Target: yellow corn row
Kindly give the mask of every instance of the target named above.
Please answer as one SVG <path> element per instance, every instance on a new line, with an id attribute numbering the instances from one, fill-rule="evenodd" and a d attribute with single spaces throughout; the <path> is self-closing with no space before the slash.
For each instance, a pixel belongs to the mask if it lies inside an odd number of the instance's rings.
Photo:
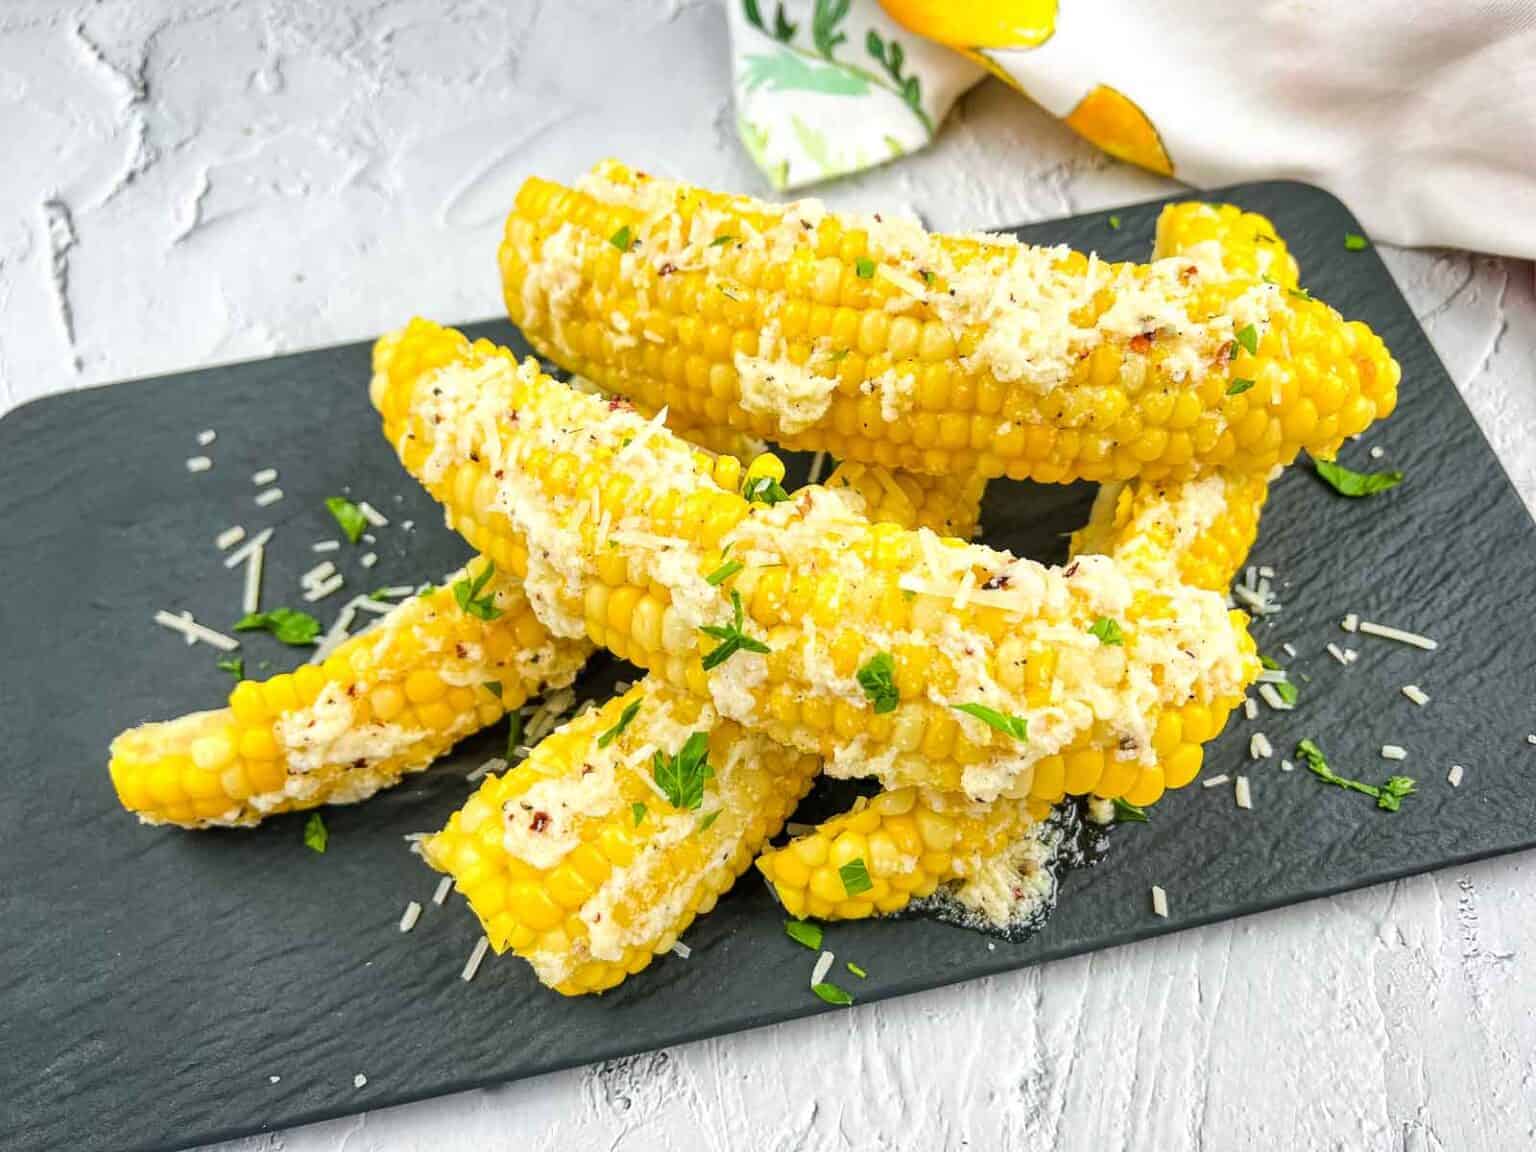
<path id="1" fill-rule="evenodd" d="M 890 523 L 907 528 L 926 527 L 943 536 L 969 540 L 976 532 L 986 480 L 980 476 L 958 477 L 932 476 L 910 473 L 894 473 L 877 466 L 848 462 L 839 465 L 825 483 L 829 489 L 855 491 L 863 501 L 866 516 L 870 521 Z"/>
<path id="2" fill-rule="evenodd" d="M 575 719 L 544 739 L 515 771 L 487 779 L 441 832 L 423 843 L 427 862 L 454 876 L 498 954 L 510 948 L 529 962 L 542 982 L 566 995 L 605 991 L 670 949 L 696 916 L 707 913 L 781 826 L 809 787 L 819 762 L 718 718 L 710 704 L 650 678 L 605 705 Z M 691 740 L 707 743 L 708 772 L 676 766 Z M 669 793 L 661 786 L 683 778 L 697 783 L 696 794 Z"/>
<path id="3" fill-rule="evenodd" d="M 997 858 L 1009 845 L 1049 812 L 1049 803 L 1001 799 L 984 805 L 953 793 L 910 787 L 886 791 L 819 825 L 815 830 L 761 855 L 756 863 L 786 910 L 793 916 L 826 919 L 854 919 L 899 911 L 912 900 L 930 896 L 941 885 L 974 875 L 986 861 Z"/>
<path id="4" fill-rule="evenodd" d="M 121 734 L 112 744 L 109 768 L 121 804 L 148 823 L 170 823 L 192 828 L 254 825 L 266 816 L 325 804 L 358 802 L 424 768 L 465 736 L 491 724 L 529 698 L 571 682 L 592 649 L 585 641 L 554 637 L 539 623 L 515 579 L 497 571 L 479 589 L 482 616 L 461 609 L 452 585 L 481 577 L 485 561 L 478 558 L 442 586 L 399 605 L 373 629 L 342 643 L 326 660 L 262 681 L 244 680 L 233 689 L 226 708 L 140 725 Z"/>
<path id="5" fill-rule="evenodd" d="M 1270 278 L 1283 289 L 1296 289 L 1300 273 L 1297 264 L 1271 222 L 1260 214 L 1244 211 L 1235 205 L 1198 202 L 1181 202 L 1166 206 L 1158 217 L 1153 260 L 1197 255 L 1208 251 L 1228 273 L 1254 279 Z"/>
<path id="6" fill-rule="evenodd" d="M 797 448 L 828 451 L 838 458 L 933 474 L 1007 476 L 1040 480 L 1180 479 L 1214 467 L 1264 474 L 1303 450 L 1325 457 L 1394 407 L 1399 368 L 1371 330 L 1275 283 L 1182 257 L 1148 265 L 1110 264 L 1067 250 L 1026 247 L 1005 238 L 928 236 L 914 221 L 834 215 L 812 201 L 779 207 L 659 180 L 607 161 L 572 189 L 533 178 L 519 192 L 501 247 L 504 296 L 512 319 L 541 353 L 654 411 L 666 405 L 685 425 L 735 428 Z M 1207 227 L 1188 212 L 1169 222 L 1169 232 Z M 1245 216 L 1228 228 L 1219 212 L 1211 228 L 1258 231 Z M 1267 265 L 1287 276 L 1284 260 Z"/>
<path id="7" fill-rule="evenodd" d="M 710 485 L 698 452 L 622 406 L 576 393 L 498 350 L 419 320 L 378 348 L 373 395 L 404 464 L 445 504 L 451 524 L 496 561 L 524 579 L 536 612 L 557 634 L 586 636 L 714 704 L 725 715 L 791 746 L 828 757 L 831 775 L 874 775 L 889 787 L 918 784 L 982 796 L 1030 794 L 1033 776 L 1096 779 L 1082 790 L 1124 795 L 1154 758 L 1164 779 L 1184 776 L 1259 670 L 1243 620 L 1211 593 L 1139 579 L 1101 558 L 1086 557 L 1064 573 L 978 546 L 866 522 L 831 492 L 814 488 L 768 507 Z M 900 707 L 876 714 L 853 681 L 885 657 Z M 1110 608 L 1122 643 L 1105 643 L 1091 630 Z M 958 710 L 961 704 L 991 708 L 1001 727 Z"/>

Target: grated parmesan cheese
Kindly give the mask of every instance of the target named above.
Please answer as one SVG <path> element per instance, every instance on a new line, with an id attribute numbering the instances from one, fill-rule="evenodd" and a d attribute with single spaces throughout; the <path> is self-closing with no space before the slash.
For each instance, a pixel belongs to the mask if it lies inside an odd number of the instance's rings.
<path id="1" fill-rule="evenodd" d="M 254 503 L 259 507 L 268 507 L 284 499 L 283 489 L 276 487 L 261 490 L 255 498 Z"/>
<path id="2" fill-rule="evenodd" d="M 212 468 L 213 464 L 212 460 L 208 457 L 203 455 L 188 458 L 185 462 L 186 470 L 190 473 L 199 473 L 208 471 Z"/>
<path id="3" fill-rule="evenodd" d="M 432 903 L 436 906 L 443 906 L 454 885 L 454 879 L 450 876 L 445 876 L 440 879 L 432 897 Z"/>
<path id="4" fill-rule="evenodd" d="M 1229 782 L 1230 778 L 1226 773 L 1206 778 L 1201 785 L 1206 788 L 1212 788 L 1224 785 Z"/>
<path id="5" fill-rule="evenodd" d="M 1383 744 L 1380 750 L 1380 754 L 1383 759 L 1394 761 L 1401 761 L 1406 759 L 1407 755 L 1407 751 L 1403 747 L 1391 744 Z"/>
<path id="6" fill-rule="evenodd" d="M 216 431 L 212 429 L 206 429 L 197 434 L 196 441 L 199 446 L 206 447 L 214 443 L 217 437 Z"/>
<path id="7" fill-rule="evenodd" d="M 835 960 L 835 954 L 829 951 L 823 950 L 820 954 L 811 974 L 810 983 L 813 988 L 817 985 L 824 982 L 832 967 Z"/>
<path id="8" fill-rule="evenodd" d="M 272 468 L 267 468 L 258 471 L 252 475 L 251 479 L 254 486 L 260 487 L 264 487 L 273 483 L 278 477 L 278 473 L 276 469 Z"/>
<path id="9" fill-rule="evenodd" d="M 404 933 L 410 932 L 417 922 L 422 912 L 422 905 L 418 902 L 413 900 L 408 903 L 399 923 L 399 932 Z"/>
<path id="10" fill-rule="evenodd" d="M 1358 624 L 1358 630 L 1362 633 L 1399 642 L 1428 651 L 1435 651 L 1438 647 L 1438 642 L 1425 636 L 1393 627 L 1362 620 Z"/>
<path id="11" fill-rule="evenodd" d="M 1165 919 L 1169 916 L 1168 898 L 1165 889 L 1157 885 L 1152 885 L 1151 892 L 1152 909 L 1155 915 Z"/>
<path id="12" fill-rule="evenodd" d="M 1422 707 L 1430 701 L 1430 697 L 1418 686 L 1414 684 L 1405 684 L 1401 689 L 1403 695 L 1416 705 Z"/>
<path id="13" fill-rule="evenodd" d="M 1251 810 L 1253 806 L 1249 778 L 1244 775 L 1237 775 L 1234 790 L 1234 798 L 1236 806 L 1244 810 Z"/>
<path id="14" fill-rule="evenodd" d="M 489 946 L 488 938 L 482 935 L 477 942 L 460 975 L 461 980 L 467 983 L 474 979 L 484 959 Z"/>
<path id="15" fill-rule="evenodd" d="M 1273 746 L 1264 732 L 1254 732 L 1250 739 L 1249 751 L 1250 757 L 1255 760 L 1269 758 L 1273 753 Z"/>
<path id="16" fill-rule="evenodd" d="M 1464 776 L 1464 767 L 1458 764 L 1452 766 L 1448 774 L 1447 780 L 1449 785 L 1454 788 L 1458 788 L 1461 784 Z"/>
<path id="17" fill-rule="evenodd" d="M 176 632 L 193 641 L 205 643 L 222 651 L 234 651 L 240 647 L 239 641 L 208 628 L 196 622 L 188 612 L 177 615 L 161 610 L 155 613 L 154 620 L 157 624 Z"/>
<path id="18" fill-rule="evenodd" d="M 364 500 L 358 502 L 356 506 L 367 522 L 376 528 L 387 526 L 389 522 L 387 518 L 368 502 Z"/>
<path id="19" fill-rule="evenodd" d="M 234 525 L 219 533 L 215 540 L 216 546 L 220 551 L 225 551 L 242 541 L 245 537 L 245 530 L 240 525 Z"/>

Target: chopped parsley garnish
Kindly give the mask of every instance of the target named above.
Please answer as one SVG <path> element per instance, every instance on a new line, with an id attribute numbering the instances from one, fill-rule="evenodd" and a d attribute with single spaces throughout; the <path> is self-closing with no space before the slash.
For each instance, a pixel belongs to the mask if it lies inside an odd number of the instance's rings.
<path id="1" fill-rule="evenodd" d="M 869 279 L 873 277 L 875 270 L 875 263 L 871 260 L 867 258 L 858 258 L 855 263 L 855 267 L 856 275 L 862 279 Z"/>
<path id="2" fill-rule="evenodd" d="M 1314 460 L 1314 466 L 1318 475 L 1338 492 L 1352 498 L 1364 497 L 1394 488 L 1404 480 L 1404 474 L 1400 470 L 1381 473 L 1364 473 L 1356 472 L 1332 461 Z"/>
<path id="3" fill-rule="evenodd" d="M 872 703 L 874 713 L 883 714 L 894 710 L 899 704 L 899 694 L 894 681 L 895 666 L 892 654 L 883 651 L 878 653 L 857 670 L 857 680 Z"/>
<path id="4" fill-rule="evenodd" d="M 991 727 L 1022 742 L 1027 742 L 1027 718 L 1006 714 L 979 703 L 967 703 L 951 706 L 956 710 L 970 715 Z"/>
<path id="5" fill-rule="evenodd" d="M 328 844 L 328 831 L 320 813 L 316 812 L 310 814 L 305 824 L 303 832 L 303 841 L 306 847 L 315 852 L 321 854 L 326 852 Z"/>
<path id="6" fill-rule="evenodd" d="M 459 608 L 467 614 L 485 621 L 493 621 L 503 614 L 495 607 L 494 592 L 488 593 L 483 592 L 495 571 L 494 564 L 487 562 L 478 576 L 472 579 L 466 576 L 456 581 L 451 587 Z"/>
<path id="7" fill-rule="evenodd" d="M 1272 684 L 1277 694 L 1283 702 L 1290 706 L 1294 706 L 1298 702 L 1299 694 L 1297 686 L 1292 682 L 1288 680 Z"/>
<path id="8" fill-rule="evenodd" d="M 1340 776 L 1332 770 L 1319 746 L 1310 739 L 1303 739 L 1297 746 L 1296 752 L 1311 772 L 1324 782 L 1344 789 L 1358 792 L 1375 798 L 1379 809 L 1392 812 L 1399 811 L 1402 798 L 1414 794 L 1417 783 L 1411 778 L 1403 776 L 1392 776 L 1381 786 L 1372 785 Z"/>
<path id="9" fill-rule="evenodd" d="M 502 697 L 503 685 L 502 681 L 492 680 L 482 682 L 482 686 L 495 697 L 499 699 Z"/>
<path id="10" fill-rule="evenodd" d="M 1259 656 L 1261 667 L 1267 670 L 1276 671 L 1282 670 L 1282 666 L 1272 658 L 1261 653 Z"/>
<path id="11" fill-rule="evenodd" d="M 829 982 L 822 982 L 812 986 L 812 990 L 820 999 L 829 1004 L 837 1006 L 850 1006 L 853 1002 L 853 996 L 837 985 Z"/>
<path id="12" fill-rule="evenodd" d="M 809 950 L 817 951 L 821 949 L 824 936 L 823 928 L 819 925 L 812 922 L 800 920 L 785 920 L 784 929 L 787 936 Z"/>
<path id="13" fill-rule="evenodd" d="M 1311 293 L 1306 289 L 1299 287 L 1293 287 L 1287 289 L 1288 294 L 1294 298 L 1305 300 L 1309 300 L 1313 299 Z"/>
<path id="14" fill-rule="evenodd" d="M 708 247 L 719 247 L 734 242 L 737 238 L 733 235 L 729 234 L 724 234 L 713 239 Z"/>
<path id="15" fill-rule="evenodd" d="M 516 758 L 516 749 L 522 744 L 523 730 L 523 718 L 520 710 L 514 710 L 509 713 L 509 724 L 505 758 L 510 762 Z"/>
<path id="16" fill-rule="evenodd" d="M 621 252 L 626 252 L 631 248 L 633 239 L 631 230 L 628 225 L 623 225 L 610 237 L 609 242 Z"/>
<path id="17" fill-rule="evenodd" d="M 216 662 L 216 667 L 220 670 L 230 673 L 237 680 L 244 680 L 244 662 L 242 656 L 236 656 L 225 659 L 221 659 Z"/>
<path id="18" fill-rule="evenodd" d="M 617 722 L 599 736 L 597 742 L 599 749 L 605 749 L 620 735 L 626 730 L 639 712 L 642 702 L 639 698 L 630 703 L 623 709 Z"/>
<path id="19" fill-rule="evenodd" d="M 707 672 L 723 663 L 739 651 L 744 651 L 765 654 L 771 651 L 762 641 L 748 635 L 744 630 L 744 609 L 739 591 L 732 590 L 731 597 L 733 619 L 731 624 L 704 626 L 701 630 L 707 635 L 720 641 L 719 645 L 706 654 L 702 661 L 703 670 Z"/>
<path id="20" fill-rule="evenodd" d="M 1124 641 L 1124 634 L 1116 621 L 1108 617 L 1100 616 L 1087 630 L 1106 646 L 1122 646 Z"/>
<path id="21" fill-rule="evenodd" d="M 637 827 L 642 823 L 647 811 L 647 806 L 642 802 L 633 802 L 630 808 L 634 826 Z"/>
<path id="22" fill-rule="evenodd" d="M 1256 382 L 1251 379 L 1235 378 L 1231 382 L 1225 393 L 1230 396 L 1241 394 L 1253 388 Z"/>
<path id="23" fill-rule="evenodd" d="M 931 286 L 935 279 L 935 275 L 931 270 L 923 269 L 920 274 L 925 284 Z"/>
<path id="24" fill-rule="evenodd" d="M 741 571 L 744 566 L 740 561 L 731 560 L 724 563 L 706 577 L 706 582 L 712 586 L 718 586 L 735 574 Z"/>
<path id="25" fill-rule="evenodd" d="M 1251 323 L 1236 331 L 1234 338 L 1237 345 L 1241 347 L 1251 355 L 1257 355 L 1258 335 L 1255 326 Z"/>
<path id="26" fill-rule="evenodd" d="M 715 808 L 701 816 L 696 823 L 695 833 L 700 834 L 708 830 L 719 817 L 721 809 Z"/>
<path id="27" fill-rule="evenodd" d="M 670 757 L 658 750 L 653 754 L 653 776 L 656 783 L 669 802 L 678 810 L 696 810 L 702 805 L 705 783 L 714 773 L 708 762 L 708 732 L 700 731 L 691 734 L 676 754 Z"/>
<path id="28" fill-rule="evenodd" d="M 860 979 L 866 979 L 868 974 L 867 971 L 857 964 L 850 961 L 846 963 L 846 968 L 851 974 Z"/>
<path id="29" fill-rule="evenodd" d="M 1117 215 L 1112 215 L 1108 217 L 1108 224 L 1111 230 L 1119 230 L 1121 226 L 1121 218 Z"/>
<path id="30" fill-rule="evenodd" d="M 325 499 L 325 505 L 341 528 L 350 543 L 357 544 L 368 526 L 368 521 L 358 506 L 344 497 L 334 496 Z"/>
<path id="31" fill-rule="evenodd" d="M 1365 250 L 1369 245 L 1366 237 L 1360 234 L 1350 233 L 1346 233 L 1344 237 L 1344 248 L 1349 251 L 1358 251 Z"/>
<path id="32" fill-rule="evenodd" d="M 860 857 L 843 864 L 838 870 L 846 894 L 851 897 L 870 890 L 873 886 L 864 860 Z"/>
<path id="33" fill-rule="evenodd" d="M 283 607 L 271 611 L 247 614 L 234 624 L 234 631 L 268 631 L 282 643 L 292 646 L 304 646 L 314 644 L 320 632 L 319 620 L 307 613 Z"/>
<path id="34" fill-rule="evenodd" d="M 1115 797 L 1112 801 L 1116 823 L 1131 822 L 1149 823 L 1149 817 L 1143 808 L 1120 797 Z"/>
<path id="35" fill-rule="evenodd" d="M 779 482 L 770 476 L 758 476 L 749 479 L 743 488 L 742 494 L 747 501 L 772 505 L 788 500 L 789 495 Z"/>

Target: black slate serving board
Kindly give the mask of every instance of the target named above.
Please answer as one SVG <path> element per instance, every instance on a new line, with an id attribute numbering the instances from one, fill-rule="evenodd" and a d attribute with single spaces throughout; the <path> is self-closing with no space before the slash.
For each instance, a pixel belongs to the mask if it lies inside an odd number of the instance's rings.
<path id="1" fill-rule="evenodd" d="M 466 554 L 429 500 L 400 472 L 367 404 L 368 347 L 360 344 L 57 396 L 22 407 L 0 422 L 0 1134 L 7 1149 L 168 1149 L 422 1098 L 825 1011 L 806 986 L 812 957 L 783 936 L 780 915 L 755 873 L 686 935 L 692 959 L 665 958 L 609 996 L 567 1001 L 540 988 L 518 960 L 488 962 L 468 986 L 458 973 L 480 931 L 456 896 L 442 909 L 427 902 L 437 879 L 406 849 L 402 834 L 437 828 L 468 792 L 462 775 L 500 747 L 501 731 L 471 741 L 446 763 L 361 807 L 326 810 L 331 848 L 321 857 L 302 846 L 303 815 L 275 819 L 253 832 L 195 834 L 139 826 L 117 808 L 104 765 L 108 741 L 126 725 L 220 703 L 229 684 L 208 647 L 189 648 L 149 619 L 161 606 L 227 627 L 239 602 L 240 574 L 221 567 L 212 540 L 226 524 L 279 525 L 267 558 L 266 605 L 293 600 L 313 540 L 336 535 L 320 500 L 347 487 L 392 518 L 378 534 L 378 567 L 364 573 L 352 548 L 339 557 L 352 590 L 439 576 Z M 1068 876 L 1060 909 L 1036 937 L 1008 944 L 926 920 L 830 927 L 830 946 L 871 973 L 853 989 L 863 1003 L 1290 903 L 1536 844 L 1535 670 L 1525 651 L 1534 526 L 1376 253 L 1345 251 L 1344 233 L 1364 231 L 1335 199 L 1308 186 L 1270 182 L 1211 193 L 1271 215 L 1315 293 L 1380 331 L 1404 367 L 1400 411 L 1342 454 L 1356 468 L 1404 467 L 1409 482 L 1369 501 L 1343 500 L 1298 466 L 1277 483 L 1253 560 L 1276 567 L 1287 607 L 1256 630 L 1263 651 L 1296 645 L 1295 669 L 1310 676 L 1297 711 L 1234 724 L 1208 751 L 1207 773 L 1248 771 L 1257 809 L 1240 812 L 1225 789 L 1190 788 L 1164 798 L 1149 825 L 1118 829 L 1106 863 Z M 1062 534 L 1085 519 L 1092 489 L 997 485 L 988 494 L 985 537 L 1046 560 L 1064 555 Z M 1379 781 L 1395 769 L 1418 777 L 1421 792 L 1390 816 L 1366 799 L 1245 758 L 1254 728 L 1264 728 L 1283 755 L 1305 734 L 1320 739 L 1341 771 Z M 1076 218 L 1019 229 L 1021 237 L 1145 259 L 1158 203 Z M 1336 621 L 1349 610 L 1441 637 L 1435 654 L 1340 632 Z M 261 636 L 245 643 L 247 666 L 291 667 L 296 655 Z M 286 500 L 257 510 L 251 472 L 276 466 Z M 201 428 L 217 429 L 211 473 L 186 473 Z M 1346 671 L 1323 652 L 1328 640 L 1351 641 L 1362 657 Z M 395 927 L 409 899 L 428 905 L 413 934 Z M 1149 884 L 1169 890 L 1171 917 L 1150 914 Z M 601 693 L 621 671 L 609 661 L 583 682 Z M 1398 692 L 1412 681 L 1435 699 L 1420 710 Z M 1389 740 L 1411 750 L 1401 767 L 1377 758 Z M 1459 791 L 1444 781 L 1452 762 L 1468 768 Z M 476 331 L 512 341 L 511 328 L 491 322 Z M 847 798 L 814 795 L 811 815 Z"/>

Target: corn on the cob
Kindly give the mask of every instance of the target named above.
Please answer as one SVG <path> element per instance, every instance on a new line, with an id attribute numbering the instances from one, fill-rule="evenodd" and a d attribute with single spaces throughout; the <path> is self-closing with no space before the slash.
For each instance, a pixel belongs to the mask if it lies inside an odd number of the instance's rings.
<path id="1" fill-rule="evenodd" d="M 985 805 L 954 794 L 907 786 L 857 801 L 852 809 L 823 823 L 811 832 L 759 857 L 758 866 L 791 916 L 830 919 L 854 919 L 899 911 L 914 899 L 928 897 L 941 885 L 971 876 L 1049 812 L 1048 803 L 1003 799 Z"/>
<path id="2" fill-rule="evenodd" d="M 1005 238 L 928 236 L 914 221 L 833 216 L 811 201 L 778 207 L 658 180 L 608 162 L 570 189 L 534 178 L 520 189 L 500 253 L 508 313 L 540 352 L 655 411 L 666 405 L 687 424 L 736 427 L 796 447 L 918 472 L 1059 480 L 1184 477 L 1213 466 L 1265 474 L 1303 449 L 1324 457 L 1394 407 L 1399 370 L 1376 335 L 1319 302 L 1207 260 L 1179 257 L 1144 266 L 1111 264 L 1062 249 L 1029 248 Z"/>
<path id="3" fill-rule="evenodd" d="M 862 498 L 864 514 L 869 521 L 892 523 L 907 528 L 925 527 L 942 536 L 969 540 L 976 532 L 986 480 L 980 476 L 958 477 L 936 476 L 890 471 L 882 467 L 846 462 L 839 465 L 825 482 L 828 489 L 853 491 Z"/>
<path id="4" fill-rule="evenodd" d="M 1265 477 L 1218 472 L 1189 482 L 1162 484 L 1138 479 L 1101 485 L 1086 526 L 1072 535 L 1072 554 L 1104 554 L 1148 574 L 1215 591 L 1226 591 L 1254 543 L 1268 490 Z"/>
<path id="5" fill-rule="evenodd" d="M 791 746 L 829 756 L 832 775 L 874 775 L 890 787 L 921 784 L 978 796 L 1029 795 L 1034 774 L 1091 781 L 1079 790 L 1119 796 L 1136 784 L 1143 765 L 1195 757 L 1258 671 L 1241 613 L 1229 613 L 1212 593 L 1141 579 L 1101 557 L 1083 557 L 1063 572 L 978 546 L 866 522 L 836 493 L 814 487 L 769 507 L 707 484 L 697 452 L 623 406 L 576 393 L 506 353 L 419 320 L 379 350 L 373 394 L 402 460 L 447 507 L 450 522 L 483 551 L 523 579 L 536 612 L 558 635 L 582 634 L 714 703 L 722 714 Z M 892 712 L 874 712 L 862 672 L 901 702 Z M 1092 630 L 1113 619 L 1117 643 Z"/>
<path id="6" fill-rule="evenodd" d="M 1267 277 L 1284 289 L 1296 289 L 1300 273 L 1297 264 L 1271 222 L 1260 214 L 1244 211 L 1235 205 L 1200 202 L 1181 202 L 1165 206 L 1157 220 L 1153 260 L 1160 260 L 1179 256 L 1211 258 L 1230 274 L 1261 280 Z"/>
<path id="7" fill-rule="evenodd" d="M 531 964 L 541 981 L 567 995 L 606 991 L 668 950 L 696 916 L 708 912 L 785 820 L 809 787 L 819 762 L 718 718 L 712 705 L 649 677 L 621 697 L 574 720 L 542 741 L 518 770 L 488 779 L 440 833 L 423 843 L 426 861 L 454 876 L 498 953 L 511 948 Z M 697 757 L 707 740 L 707 764 Z"/>
<path id="8" fill-rule="evenodd" d="M 1067 758 L 1036 766 L 1027 802 L 1001 800 L 989 805 L 970 804 L 965 798 L 911 787 L 886 794 L 826 822 L 783 848 L 764 854 L 758 865 L 790 913 L 827 918 L 853 918 L 899 911 L 910 900 L 1002 866 L 1006 849 L 1032 834 L 1032 828 L 1062 797 L 1102 791 L 1106 776 Z M 1267 487 L 1262 477 L 1217 475 L 1168 487 L 1138 480 L 1103 487 L 1088 525 L 1073 537 L 1073 556 L 1100 552 L 1161 578 L 1224 591 L 1252 543 Z M 1165 789 L 1183 787 L 1197 776 L 1204 752 L 1167 723 L 1155 763 L 1141 765 L 1128 786 L 1115 774 L 1106 782 L 1128 801 L 1144 806 L 1155 802 Z M 850 895 L 841 886 L 840 868 L 856 857 L 865 861 L 871 888 Z"/>
<path id="9" fill-rule="evenodd" d="M 454 584 L 469 590 L 484 573 L 486 561 L 478 558 L 438 589 L 400 604 L 371 631 L 354 636 L 321 662 L 261 682 L 246 680 L 235 687 L 225 708 L 142 725 L 122 733 L 111 746 L 110 774 L 122 805 L 145 821 L 193 827 L 254 825 L 267 815 L 336 803 L 355 803 L 427 766 L 461 738 L 492 723 L 530 697 L 570 683 L 592 649 L 583 640 L 554 637 L 538 622 L 514 578 L 497 571 L 475 590 L 479 616 L 460 608 Z"/>

